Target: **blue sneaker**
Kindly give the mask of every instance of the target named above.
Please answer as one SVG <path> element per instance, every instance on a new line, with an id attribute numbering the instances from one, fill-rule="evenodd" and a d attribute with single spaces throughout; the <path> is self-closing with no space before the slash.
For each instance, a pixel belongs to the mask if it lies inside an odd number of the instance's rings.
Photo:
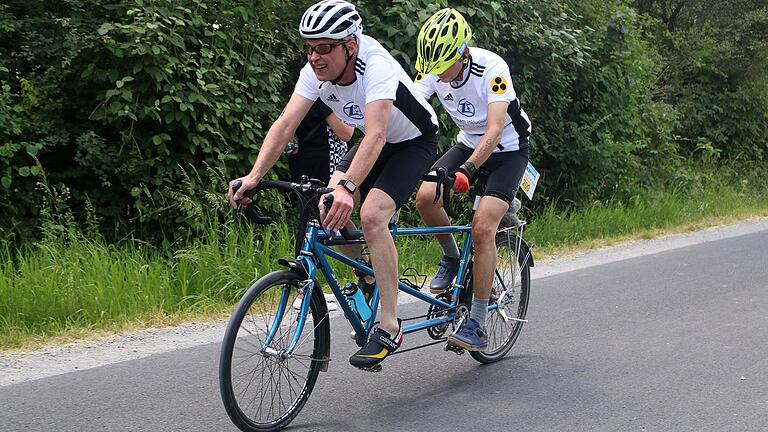
<path id="1" fill-rule="evenodd" d="M 430 290 L 431 293 L 436 294 L 441 293 L 451 286 L 451 284 L 458 271 L 460 262 L 459 258 L 451 258 L 446 256 L 442 256 L 437 273 L 431 281 Z"/>
<path id="2" fill-rule="evenodd" d="M 449 336 L 447 340 L 448 345 L 461 348 L 470 351 L 482 351 L 486 349 L 488 344 L 488 338 L 484 327 L 480 326 L 476 320 L 470 318 L 454 333 Z"/>

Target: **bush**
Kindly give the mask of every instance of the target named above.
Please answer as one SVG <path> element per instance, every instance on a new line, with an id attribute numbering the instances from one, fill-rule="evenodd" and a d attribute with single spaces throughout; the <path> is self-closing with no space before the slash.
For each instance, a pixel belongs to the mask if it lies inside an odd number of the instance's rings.
<path id="1" fill-rule="evenodd" d="M 223 217 L 226 180 L 248 171 L 266 132 L 292 90 L 303 55 L 296 29 L 299 16 L 313 0 L 218 1 L 214 6 L 202 0 L 133 0 L 110 5 L 94 0 L 69 0 L 53 3 L 12 0 L 0 5 L 0 203 L 0 229 L 25 237 L 40 221 L 39 194 L 59 193 L 55 212 L 67 212 L 84 221 L 89 204 L 109 238 L 131 233 L 152 240 L 175 240 L 199 233 L 205 228 L 207 209 L 213 206 Z M 389 2 L 359 0 L 366 32 L 381 41 L 410 73 L 414 72 L 416 34 L 424 21 L 438 9 L 449 5 L 463 12 L 474 29 L 476 44 L 501 54 L 512 69 L 514 86 L 533 123 L 532 160 L 543 174 L 535 205 L 589 203 L 596 199 L 625 198 L 682 170 L 690 153 L 713 159 L 724 156 L 760 160 L 768 154 L 768 78 L 766 74 L 768 11 L 755 0 L 729 0 L 712 7 L 688 2 L 674 21 L 665 15 L 658 0 L 637 0 L 642 16 L 622 0 L 464 1 L 394 0 Z M 453 144 L 456 128 L 441 108 L 441 152 Z M 267 199 L 262 207 L 280 209 L 280 201 Z M 286 174 L 281 162 L 271 176 Z"/>
<path id="2" fill-rule="evenodd" d="M 677 13 L 669 15 L 652 0 L 636 1 L 640 10 L 657 19 L 652 37 L 663 51 L 663 72 L 659 77 L 656 92 L 658 99 L 674 106 L 680 113 L 679 122 L 672 132 L 685 153 L 710 157 L 759 161 L 768 157 L 768 92 L 768 11 L 764 1 L 746 0 L 726 0 L 710 3 L 695 2 L 681 3 Z"/>
<path id="3" fill-rule="evenodd" d="M 6 49 L 16 54 L 29 45 L 29 55 L 13 59 L 18 83 L 30 82 L 30 89 L 40 90 L 41 118 L 53 124 L 38 155 L 52 185 L 68 185 L 73 206 L 81 210 L 89 199 L 109 227 L 119 224 L 153 238 L 175 238 L 202 228 L 201 207 L 221 203 L 226 179 L 241 174 L 250 163 L 271 120 L 279 115 L 286 89 L 291 84 L 300 42 L 295 36 L 294 26 L 286 27 L 282 23 L 298 21 L 291 2 L 267 0 L 258 2 L 221 1 L 214 7 L 200 0 L 135 2 L 110 8 L 90 1 L 70 1 L 60 7 L 29 9 L 6 9 L 5 21 L 19 24 L 10 30 L 18 43 Z M 0 167 L 17 165 L 21 148 L 12 142 L 14 160 L 4 150 Z M 19 217 L 34 218 L 34 208 L 21 208 Z M 55 24 L 35 30 L 32 25 L 41 20 Z M 18 99 L 22 96 L 5 90 L 0 97 Z M 41 123 L 27 122 L 30 131 L 38 131 Z M 45 43 L 64 52 L 55 57 Z"/>

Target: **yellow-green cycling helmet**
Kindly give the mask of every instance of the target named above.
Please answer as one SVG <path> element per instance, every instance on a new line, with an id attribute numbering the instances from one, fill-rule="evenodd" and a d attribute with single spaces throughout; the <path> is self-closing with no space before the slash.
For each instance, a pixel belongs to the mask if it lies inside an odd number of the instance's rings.
<path id="1" fill-rule="evenodd" d="M 444 8 L 435 13 L 424 23 L 417 37 L 417 51 L 416 70 L 422 74 L 432 74 L 439 75 L 449 68 L 463 53 L 472 36 L 472 30 L 464 18 L 457 10 L 450 8 Z"/>

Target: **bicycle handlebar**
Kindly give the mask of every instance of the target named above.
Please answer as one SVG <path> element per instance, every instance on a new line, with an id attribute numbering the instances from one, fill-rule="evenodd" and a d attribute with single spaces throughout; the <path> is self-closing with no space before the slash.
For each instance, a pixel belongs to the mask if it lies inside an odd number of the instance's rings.
<path id="1" fill-rule="evenodd" d="M 243 196 L 252 199 L 258 192 L 269 189 L 274 189 L 283 192 L 291 192 L 296 193 L 303 200 L 308 201 L 317 196 L 323 195 L 323 203 L 328 210 L 333 202 L 333 196 L 329 194 L 335 190 L 312 182 L 314 181 L 307 179 L 307 181 L 300 183 L 296 183 L 284 181 L 263 181 L 253 188 L 246 190 Z M 253 205 L 249 204 L 244 209 L 246 216 L 252 221 L 257 224 L 268 224 L 273 222 L 272 217 L 259 215 Z M 360 238 L 363 234 L 358 230 L 353 231 L 345 227 L 340 230 L 341 236 L 347 240 L 355 240 Z M 235 193 L 242 185 L 242 181 L 238 179 L 233 183 L 232 189 Z M 236 221 L 237 217 L 238 207 L 233 210 L 233 221 Z"/>
<path id="2" fill-rule="evenodd" d="M 330 208 L 333 202 L 333 196 L 329 194 L 335 189 L 322 186 L 316 180 L 302 179 L 302 183 L 298 183 L 283 181 L 263 181 L 245 192 L 242 196 L 252 199 L 256 193 L 269 189 L 274 189 L 283 192 L 291 192 L 296 193 L 300 200 L 307 201 L 319 195 L 324 195 L 323 200 L 326 209 Z M 441 167 L 436 169 L 436 174 L 423 176 L 424 181 L 437 183 L 433 204 L 437 203 L 442 196 L 444 210 L 452 218 L 460 217 L 453 209 L 450 198 L 450 192 L 453 186 L 455 178 L 447 169 Z M 257 224 L 269 224 L 274 220 L 268 216 L 259 215 L 252 203 L 244 207 L 245 215 L 253 222 Z M 361 238 L 362 234 L 360 230 L 350 230 L 345 227 L 339 231 L 345 240 L 355 240 Z M 243 182 L 239 179 L 232 184 L 233 193 L 239 190 Z M 237 220 L 239 206 L 233 210 L 233 223 Z"/>

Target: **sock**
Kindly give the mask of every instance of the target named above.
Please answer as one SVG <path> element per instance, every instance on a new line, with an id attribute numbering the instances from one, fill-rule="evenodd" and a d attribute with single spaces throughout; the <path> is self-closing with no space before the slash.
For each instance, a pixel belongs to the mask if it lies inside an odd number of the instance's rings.
<path id="1" fill-rule="evenodd" d="M 470 318 L 475 319 L 481 327 L 485 327 L 486 321 L 488 303 L 489 299 L 482 300 L 476 299 L 478 298 L 473 298 L 470 314 Z"/>
<path id="2" fill-rule="evenodd" d="M 444 240 L 439 238 L 439 242 L 443 250 L 445 256 L 451 258 L 460 258 L 460 253 L 458 247 L 452 235 L 449 235 L 447 239 Z"/>

